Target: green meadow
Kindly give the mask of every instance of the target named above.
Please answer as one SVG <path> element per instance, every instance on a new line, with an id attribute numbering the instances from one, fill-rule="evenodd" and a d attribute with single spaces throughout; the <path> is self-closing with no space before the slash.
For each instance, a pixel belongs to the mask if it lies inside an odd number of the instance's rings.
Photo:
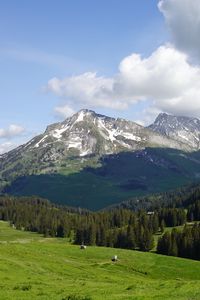
<path id="1" fill-rule="evenodd" d="M 37 234 L 20 231 L 9 227 L 8 223 L 0 222 L 0 299 L 15 300 L 31 299 L 80 300 L 93 300 L 107 299 L 111 300 L 130 299 L 162 299 L 200 300 L 200 262 L 172 257 L 163 256 L 152 253 L 146 253 L 134 251 L 101 247 L 89 247 L 85 250 L 80 250 L 78 246 L 70 245 L 66 239 L 62 239 L 44 238 Z M 116 263 L 111 262 L 112 255 L 117 255 L 119 259 Z"/>

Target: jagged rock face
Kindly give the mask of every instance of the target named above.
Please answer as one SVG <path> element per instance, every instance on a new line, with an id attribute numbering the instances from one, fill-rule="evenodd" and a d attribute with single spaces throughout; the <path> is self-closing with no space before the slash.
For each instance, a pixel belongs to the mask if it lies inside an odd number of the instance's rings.
<path id="1" fill-rule="evenodd" d="M 82 110 L 63 122 L 50 125 L 43 134 L 36 137 L 26 144 L 8 153 L 3 155 L 5 159 L 9 153 L 30 152 L 45 152 L 44 158 L 54 161 L 60 156 L 73 154 L 81 157 L 92 154 L 109 154 L 129 150 L 137 150 L 146 147 L 153 146 L 175 148 L 181 149 L 185 147 L 180 143 L 178 143 L 133 122 L 122 119 L 116 119 L 101 115 L 89 110 Z"/>
<path id="2" fill-rule="evenodd" d="M 184 150 L 190 150 L 190 147 L 178 141 L 178 142 L 166 136 L 139 125 L 133 122 L 127 121 L 123 119 L 116 119 L 101 115 L 89 110 L 82 110 L 60 123 L 53 124 L 47 127 L 46 131 L 42 134 L 34 138 L 26 144 L 19 147 L 5 154 L 0 157 L 0 174 L 2 178 L 7 178 L 21 175 L 46 173 L 58 170 L 61 164 L 69 158 L 86 158 L 92 155 L 97 156 L 118 153 L 124 151 L 134 151 L 143 149 L 146 147 L 159 147 L 172 148 Z"/>
<path id="3" fill-rule="evenodd" d="M 169 115 L 165 113 L 160 113 L 162 114 L 159 114 L 154 123 L 148 127 L 152 130 L 161 134 L 169 137 L 177 141 L 179 141 L 186 144 L 195 150 L 199 150 L 200 148 L 200 120 L 196 118 L 193 118 L 181 116 L 177 116 Z"/>
<path id="4" fill-rule="evenodd" d="M 181 145 L 172 141 L 141 126 L 133 122 L 127 121 L 123 119 L 116 119 L 94 113 L 96 112 L 86 110 L 81 110 L 81 111 L 61 123 L 50 125 L 38 141 L 38 138 L 32 140 L 28 147 L 35 148 L 46 148 L 49 144 L 62 143 L 66 152 L 72 150 L 79 156 L 85 156 L 91 154 L 109 154 L 118 152 L 124 150 L 137 150 L 146 146 L 159 146 L 181 148 Z"/>

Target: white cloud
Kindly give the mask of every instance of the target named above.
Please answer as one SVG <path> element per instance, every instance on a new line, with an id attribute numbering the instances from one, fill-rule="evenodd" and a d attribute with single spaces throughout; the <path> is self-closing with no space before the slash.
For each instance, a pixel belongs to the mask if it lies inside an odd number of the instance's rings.
<path id="1" fill-rule="evenodd" d="M 8 139 L 11 138 L 21 135 L 25 130 L 23 127 L 15 124 L 12 124 L 7 128 L 6 129 L 0 128 L 0 138 Z"/>
<path id="2" fill-rule="evenodd" d="M 150 123 L 157 112 L 164 111 L 172 114 L 193 116 L 200 117 L 200 67 L 196 64 L 200 58 L 200 0 L 159 0 L 158 7 L 163 14 L 171 31 L 173 44 L 167 44 L 160 47 L 149 56 L 145 58 L 136 53 L 126 57 L 119 63 L 119 72 L 112 77 L 99 76 L 95 73 L 89 72 L 81 74 L 77 76 L 67 77 L 63 79 L 54 78 L 49 81 L 46 88 L 64 100 L 66 104 L 66 116 L 68 113 L 68 106 L 76 107 L 95 108 L 101 107 L 115 109 L 115 110 L 128 109 L 139 102 L 144 101 L 146 108 L 141 112 L 141 116 L 136 116 L 140 122 Z M 56 108 L 57 112 L 65 110 L 60 108 Z"/>
<path id="3" fill-rule="evenodd" d="M 166 20 L 166 22 L 171 32 L 175 46 L 179 49 L 197 57 L 200 59 L 200 40 L 199 36 L 200 32 L 200 0 L 161 0 L 158 5 L 159 9 L 163 14 Z"/>
<path id="4" fill-rule="evenodd" d="M 119 66 L 120 72 L 115 81 L 114 90 L 117 94 L 122 96 L 126 101 L 131 102 L 131 99 L 137 99 L 141 100 L 146 99 L 151 99 L 153 107 L 159 110 L 165 111 L 176 114 L 196 115 L 200 115 L 200 88 L 199 84 L 200 80 L 200 68 L 193 66 L 188 63 L 188 57 L 174 48 L 168 45 L 169 46 L 163 46 L 157 49 L 152 55 L 147 58 L 142 59 L 141 56 L 134 54 L 124 59 Z"/>
<path id="5" fill-rule="evenodd" d="M 69 77 L 62 79 L 54 78 L 49 81 L 46 89 L 54 93 L 60 97 L 65 98 L 73 102 L 82 106 L 89 107 L 102 107 L 118 109 L 122 109 L 127 107 L 123 100 L 115 98 L 113 91 L 113 87 L 114 79 L 112 78 L 98 77 L 96 73 L 89 72 L 76 76 Z"/>
<path id="6" fill-rule="evenodd" d="M 182 88 L 190 83 L 190 78 L 193 74 L 194 68 L 190 67 L 187 62 L 187 57 L 173 48 L 168 46 L 162 46 L 155 51 L 152 55 L 147 58 L 143 58 L 139 55 L 133 54 L 127 57 L 121 62 L 119 67 L 120 73 L 115 79 L 114 90 L 117 94 L 127 99 L 126 100 L 131 102 L 137 99 L 166 99 L 173 98 L 179 95 Z M 187 72 L 187 77 L 184 73 Z"/>
<path id="7" fill-rule="evenodd" d="M 144 109 L 140 112 L 140 119 L 134 121 L 137 123 L 144 126 L 148 125 L 154 122 L 154 121 L 158 115 L 158 114 L 162 112 L 162 111 L 157 108 L 154 106 L 150 106 Z"/>
<path id="8" fill-rule="evenodd" d="M 63 117 L 66 118 L 74 114 L 75 112 L 72 108 L 67 105 L 62 105 L 64 106 L 59 106 L 55 107 L 55 109 L 54 110 L 57 116 L 63 118 Z"/>
<path id="9" fill-rule="evenodd" d="M 48 82 L 47 89 L 62 98 L 65 98 L 66 103 L 72 103 L 88 107 L 102 107 L 120 109 L 125 109 L 139 101 L 146 101 L 153 111 L 165 111 L 170 113 L 200 116 L 200 68 L 189 64 L 187 55 L 177 50 L 168 44 L 160 47 L 147 58 L 143 58 L 139 55 L 135 53 L 123 59 L 119 66 L 119 72 L 113 78 L 99 77 L 93 73 L 85 73 L 77 76 L 69 77 L 63 79 L 53 78 Z"/>
<path id="10" fill-rule="evenodd" d="M 0 145 L 0 155 L 13 149 L 17 146 L 11 142 L 6 142 L 1 144 Z"/>

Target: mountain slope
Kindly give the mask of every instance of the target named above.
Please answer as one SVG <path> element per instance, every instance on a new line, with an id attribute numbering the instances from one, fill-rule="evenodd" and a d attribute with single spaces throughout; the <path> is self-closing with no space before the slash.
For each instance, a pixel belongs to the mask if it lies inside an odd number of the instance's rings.
<path id="1" fill-rule="evenodd" d="M 196 118 L 192 118 L 183 116 L 177 116 L 169 115 L 165 113 L 160 113 L 162 114 L 159 114 L 154 123 L 148 127 L 150 129 L 163 135 L 167 136 L 172 139 L 179 141 L 186 144 L 195 150 L 199 150 L 200 148 L 200 120 Z"/>
<path id="2" fill-rule="evenodd" d="M 193 153 L 190 146 L 132 122 L 121 119 L 116 119 L 97 114 L 88 110 L 83 110 L 62 122 L 48 126 L 44 133 L 34 138 L 29 142 L 5 154 L 0 157 L 0 188 L 2 192 L 18 195 L 38 195 L 59 203 L 75 206 L 80 206 L 96 210 L 117 202 L 122 201 L 134 196 L 141 195 L 168 190 L 200 178 L 200 152 Z"/>
<path id="3" fill-rule="evenodd" d="M 134 152 L 125 152 L 105 156 L 95 162 L 100 166 L 95 165 L 90 167 L 86 167 L 92 160 L 87 160 L 83 169 L 69 174 L 65 174 L 69 167 L 63 167 L 58 173 L 54 173 L 22 176 L 17 178 L 9 185 L 4 190 L 4 192 L 16 195 L 38 195 L 57 203 L 97 210 L 110 205 L 114 203 L 118 203 L 136 196 L 151 194 L 169 190 L 194 181 L 199 181 L 200 175 L 200 152 L 192 153 L 186 153 L 178 150 L 157 148 L 147 148 L 147 149 Z M 81 162 L 82 158 L 71 160 L 75 170 L 75 163 L 80 167 L 83 163 Z"/>
<path id="4" fill-rule="evenodd" d="M 46 131 L 42 134 L 34 138 L 26 144 L 19 147 L 7 153 L 0 156 L 0 176 L 5 179 L 12 179 L 21 175 L 44 173 L 51 173 L 58 170 L 69 158 L 74 158 L 92 156 L 100 156 L 108 154 L 118 153 L 124 151 L 133 151 L 143 149 L 146 147 L 155 147 L 172 148 L 184 150 L 192 150 L 189 146 L 169 138 L 133 122 L 127 121 L 123 119 L 116 119 L 101 115 L 89 110 L 82 110 L 63 122 L 54 124 L 47 127 Z"/>

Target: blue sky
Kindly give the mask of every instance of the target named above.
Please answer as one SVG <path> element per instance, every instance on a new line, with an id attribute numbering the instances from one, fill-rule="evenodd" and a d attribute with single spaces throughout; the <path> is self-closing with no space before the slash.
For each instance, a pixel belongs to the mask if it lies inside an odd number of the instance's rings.
<path id="1" fill-rule="evenodd" d="M 170 73 L 174 63 L 171 57 L 177 55 L 177 62 L 189 64 L 185 56 L 185 49 L 177 39 L 176 32 L 168 21 L 166 12 L 172 12 L 175 4 L 181 0 L 164 0 L 160 1 L 152 0 L 103 0 L 99 1 L 85 0 L 61 0 L 57 1 L 49 0 L 36 0 L 24 1 L 7 0 L 0 3 L 0 102 L 1 106 L 0 115 L 0 146 L 0 153 L 27 140 L 34 135 L 44 130 L 47 124 L 61 120 L 72 112 L 87 107 L 111 116 L 122 117 L 147 123 L 161 110 L 171 112 L 166 103 L 166 99 L 161 99 L 160 94 L 165 92 L 165 86 L 161 90 L 156 104 L 151 105 L 159 92 L 150 92 L 151 88 L 144 92 L 147 86 L 152 86 L 151 81 L 140 77 L 141 71 L 148 73 L 163 68 L 162 58 L 170 60 Z M 189 66 L 193 75 L 195 56 L 191 54 L 192 61 Z M 9 129 L 12 123 L 18 126 L 16 134 Z M 178 96 L 178 91 L 173 95 L 167 97 L 171 101 Z M 129 56 L 135 53 L 140 54 L 140 59 L 135 56 Z M 135 95 L 130 89 L 129 85 L 134 86 Z M 163 2 L 162 7 L 158 8 L 158 2 Z M 87 89 L 94 86 L 92 91 Z M 141 78 L 138 83 L 136 78 Z M 162 100 L 162 105 L 157 104 Z M 176 8 L 179 13 L 180 7 Z M 176 112 L 180 111 L 175 107 Z M 130 73 L 134 71 L 134 76 Z"/>

